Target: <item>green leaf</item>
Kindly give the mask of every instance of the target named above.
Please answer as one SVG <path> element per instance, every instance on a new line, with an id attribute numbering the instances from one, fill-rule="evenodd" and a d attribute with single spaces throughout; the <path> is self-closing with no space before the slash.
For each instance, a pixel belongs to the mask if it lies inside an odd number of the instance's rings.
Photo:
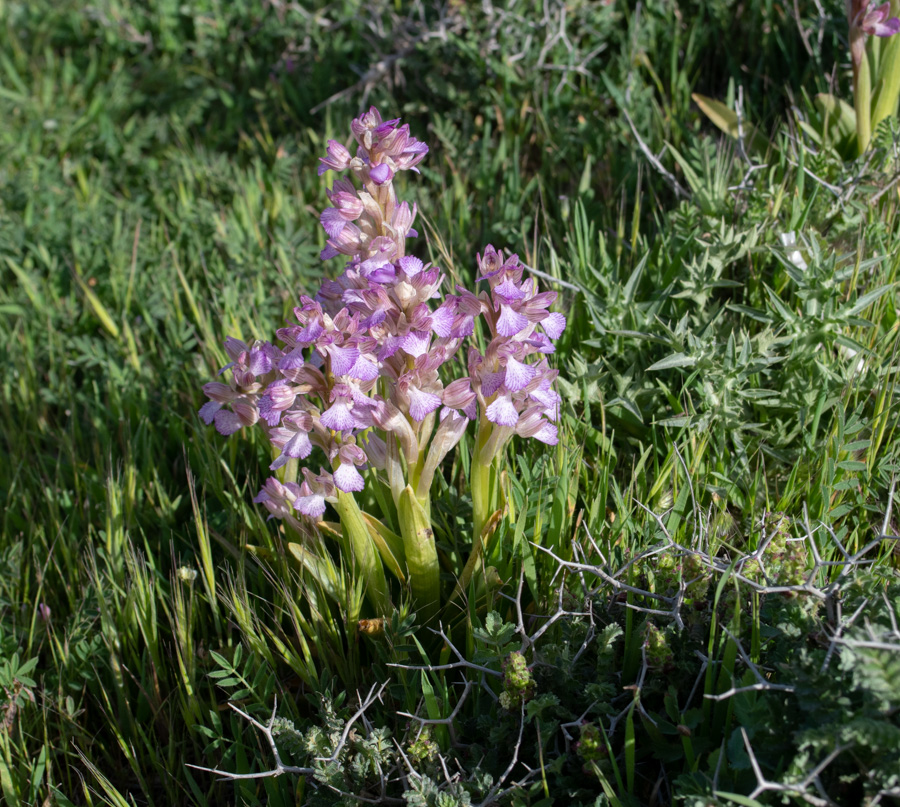
<path id="1" fill-rule="evenodd" d="M 851 105 L 831 94 L 820 93 L 815 96 L 815 103 L 823 116 L 821 136 L 825 142 L 833 143 L 841 153 L 856 139 L 856 114 L 854 109 Z"/>
<path id="2" fill-rule="evenodd" d="M 430 519 L 416 497 L 411 485 L 407 485 L 400 494 L 398 512 L 410 585 L 417 609 L 421 617 L 421 622 L 426 625 L 437 613 L 440 597 L 439 563 Z"/>
<path id="3" fill-rule="evenodd" d="M 338 491 L 338 503 L 337 507 L 345 540 L 345 549 L 348 553 L 348 560 L 352 559 L 353 565 L 366 585 L 366 596 L 372 604 L 377 614 L 381 616 L 391 613 L 392 607 L 387 582 L 380 556 L 376 551 L 367 525 L 352 493 Z M 351 614 L 351 620 L 356 620 L 356 616 Z"/>
<path id="4" fill-rule="evenodd" d="M 683 353 L 675 353 L 655 363 L 646 369 L 649 371 L 656 371 L 675 368 L 690 367 L 694 366 L 698 361 L 697 357 L 689 356 Z"/>
<path id="5" fill-rule="evenodd" d="M 840 317 L 849 317 L 854 316 L 867 308 L 873 303 L 893 288 L 894 284 L 889 284 L 873 290 L 861 296 L 851 306 L 843 308 L 838 312 Z"/>
<path id="6" fill-rule="evenodd" d="M 708 119 L 724 132 L 735 139 L 740 137 L 740 129 L 743 128 L 744 141 L 748 148 L 757 151 L 765 152 L 771 146 L 770 142 L 745 120 L 740 122 L 737 113 L 721 102 L 694 92 L 691 97 Z"/>

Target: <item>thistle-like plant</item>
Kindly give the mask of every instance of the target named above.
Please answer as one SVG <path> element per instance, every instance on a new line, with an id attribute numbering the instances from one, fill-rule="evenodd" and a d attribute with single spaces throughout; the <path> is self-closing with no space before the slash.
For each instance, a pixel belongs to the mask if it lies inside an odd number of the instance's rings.
<path id="1" fill-rule="evenodd" d="M 327 193 L 331 204 L 319 217 L 328 237 L 321 259 L 343 257 L 347 265 L 336 280 L 324 280 L 315 297 L 302 296 L 294 312 L 296 320 L 277 331 L 282 348 L 263 340 L 249 345 L 230 337 L 224 346 L 232 361 L 222 371 L 226 378 L 203 386 L 209 400 L 200 411 L 201 418 L 227 436 L 254 424 L 263 427 L 274 449 L 276 477 L 269 478 L 255 500 L 302 537 L 303 568 L 312 574 L 335 580 L 337 568 L 322 539 L 321 530 L 338 531 L 323 520 L 329 503 L 338 512 L 344 568 L 353 568 L 376 617 L 388 614 L 396 602 L 397 588 L 385 571 L 407 588 L 423 622 L 434 617 L 443 604 L 437 551 L 431 520 L 431 492 L 438 469 L 474 420 L 476 433 L 469 469 L 473 509 L 472 556 L 466 568 L 455 570 L 463 590 L 471 580 L 501 498 L 496 464 L 514 434 L 555 445 L 560 398 L 552 386 L 558 372 L 547 361 L 567 322 L 562 314 L 549 312 L 557 293 L 540 291 L 514 255 L 506 258 L 489 244 L 477 258 L 477 279 L 488 287 L 476 293 L 460 286 L 441 297 L 442 270 L 406 253 L 418 207 L 397 199 L 394 179 L 400 171 L 416 169 L 429 150 L 397 119 L 385 121 L 374 107 L 352 123 L 356 154 L 331 139 L 318 171 L 341 173 Z M 381 507 L 383 520 L 361 510 L 356 496 L 368 486 Z M 297 461 L 309 459 L 317 447 L 328 465 L 297 471 Z M 474 336 L 483 335 L 483 352 Z M 399 536 L 388 525 L 399 525 Z"/>

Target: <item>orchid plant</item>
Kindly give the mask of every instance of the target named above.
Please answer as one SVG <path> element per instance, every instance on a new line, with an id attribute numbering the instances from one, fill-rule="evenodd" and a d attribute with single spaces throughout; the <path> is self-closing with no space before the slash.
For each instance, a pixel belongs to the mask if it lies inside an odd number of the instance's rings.
<path id="1" fill-rule="evenodd" d="M 417 214 L 417 204 L 398 200 L 394 178 L 402 171 L 415 171 L 429 150 L 397 119 L 385 120 L 374 107 L 351 123 L 356 152 L 331 139 L 318 171 L 339 174 L 327 194 L 331 204 L 319 216 L 328 239 L 321 259 L 343 258 L 345 265 L 337 280 L 324 280 L 315 297 L 302 296 L 294 311 L 295 320 L 276 332 L 281 345 L 226 339 L 225 349 L 231 360 L 219 373 L 225 378 L 203 386 L 209 401 L 199 410 L 201 419 L 227 437 L 246 427 L 261 426 L 273 447 L 273 472 L 254 500 L 301 538 L 293 548 L 307 572 L 333 580 L 338 575 L 323 536 L 339 535 L 342 563 L 351 565 L 376 618 L 388 615 L 396 605 L 398 588 L 407 591 L 422 621 L 433 619 L 449 598 L 442 597 L 439 560 L 431 519 L 431 492 L 441 465 L 472 424 L 475 433 L 469 466 L 473 514 L 471 555 L 465 568 L 456 571 L 463 592 L 476 572 L 503 496 L 498 477 L 498 459 L 514 435 L 556 445 L 560 398 L 548 357 L 567 324 L 564 315 L 550 312 L 557 293 L 541 292 L 514 255 L 507 257 L 490 245 L 477 258 L 477 292 L 457 286 L 454 293 L 440 294 L 446 278 L 441 270 L 406 252 Z M 319 448 L 324 465 L 297 468 Z M 382 519 L 361 508 L 360 501 L 378 501 Z M 339 527 L 325 520 L 328 504 L 338 513 Z"/>

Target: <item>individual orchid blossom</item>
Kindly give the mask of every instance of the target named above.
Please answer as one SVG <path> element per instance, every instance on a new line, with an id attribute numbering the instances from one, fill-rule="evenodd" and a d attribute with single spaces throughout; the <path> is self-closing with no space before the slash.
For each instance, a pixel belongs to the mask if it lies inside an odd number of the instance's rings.
<path id="1" fill-rule="evenodd" d="M 891 5 L 889 1 L 875 8 L 869 8 L 867 3 L 856 3 L 855 16 L 856 24 L 865 34 L 883 37 L 888 37 L 900 32 L 900 19 L 891 16 Z"/>
<path id="2" fill-rule="evenodd" d="M 461 286 L 441 297 L 445 277 L 439 268 L 405 252 L 419 208 L 397 197 L 395 182 L 400 171 L 415 171 L 429 150 L 397 119 L 385 120 L 374 107 L 351 123 L 356 152 L 331 139 L 318 171 L 339 173 L 327 195 L 330 204 L 318 218 L 327 237 L 322 259 L 341 256 L 345 268 L 334 280 L 325 279 L 315 297 L 301 296 L 290 321 L 276 332 L 284 347 L 227 339 L 227 381 L 212 381 L 203 388 L 210 400 L 200 409 L 201 418 L 225 436 L 257 423 L 266 433 L 274 454 L 270 468 L 279 475 L 267 480 L 255 501 L 306 537 L 315 536 L 329 504 L 335 508 L 341 521 L 343 547 L 365 579 L 368 601 L 382 614 L 391 606 L 384 567 L 408 582 L 423 615 L 434 616 L 440 597 L 439 565 L 430 519 L 431 486 L 445 458 L 461 442 L 471 421 L 478 426 L 471 464 L 475 543 L 496 506 L 495 463 L 507 442 L 516 435 L 556 446 L 560 398 L 552 387 L 557 375 L 547 358 L 567 324 L 564 315 L 549 311 L 558 295 L 541 291 L 515 256 L 506 258 L 490 245 L 477 257 L 478 280 L 488 286 L 477 294 Z M 385 484 L 396 511 L 403 547 L 388 545 L 388 527 L 360 509 L 355 497 L 372 481 Z M 460 352 L 482 321 L 487 339 L 483 354 L 471 340 L 467 352 Z M 321 455 L 330 464 L 316 473 L 297 464 Z"/>

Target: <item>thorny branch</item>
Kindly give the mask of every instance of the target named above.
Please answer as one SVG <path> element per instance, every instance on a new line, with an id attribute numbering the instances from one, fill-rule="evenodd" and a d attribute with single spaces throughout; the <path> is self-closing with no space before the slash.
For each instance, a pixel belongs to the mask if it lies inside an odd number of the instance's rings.
<path id="1" fill-rule="evenodd" d="M 646 508 L 663 540 L 614 568 L 583 520 L 586 547 L 573 539 L 571 561 L 538 544 L 532 545 L 554 559 L 560 580 L 553 613 L 545 615 L 528 614 L 523 607 L 524 578 L 521 574 L 515 595 L 503 595 L 512 605 L 522 654 L 528 652 L 553 624 L 567 617 L 587 618 L 588 634 L 574 658 L 578 659 L 597 636 L 594 609 L 595 598 L 613 593 L 610 603 L 671 619 L 676 626 L 685 625 L 681 614 L 687 589 L 700 578 L 679 581 L 678 591 L 669 596 L 635 586 L 633 567 L 665 552 L 677 558 L 694 558 L 706 573 L 737 579 L 759 595 L 803 593 L 824 601 L 834 628 L 821 670 L 825 670 L 839 647 L 900 652 L 900 623 L 889 607 L 890 627 L 876 627 L 864 621 L 865 635 L 847 639 L 847 632 L 865 612 L 866 600 L 848 618 L 843 615 L 839 593 L 853 569 L 871 562 L 866 556 L 883 541 L 900 539 L 889 533 L 895 490 L 892 485 L 881 529 L 874 539 L 852 554 L 826 525 L 812 526 L 804 507 L 804 541 L 812 563 L 801 585 L 779 585 L 766 567 L 765 553 L 779 529 L 777 523 L 767 530 L 766 516 L 756 551 L 731 557 L 711 555 L 712 515 L 701 513 L 694 500 L 695 535 L 691 547 L 674 540 L 661 516 Z M 444 643 L 456 660 L 436 665 L 389 664 L 393 667 L 416 671 L 472 670 L 478 679 L 462 678 L 463 689 L 452 709 L 444 718 L 428 718 L 404 712 L 398 714 L 419 724 L 417 738 L 428 725 L 447 725 L 453 744 L 458 745 L 454 724 L 474 688 L 481 687 L 496 701 L 494 690 L 486 681 L 503 677 L 499 670 L 467 660 L 442 627 L 433 631 Z M 757 781 L 751 799 L 767 792 L 790 794 L 816 807 L 833 805 L 820 780 L 821 774 L 848 747 L 839 745 L 824 757 L 800 782 L 774 783 L 766 779 L 744 728 L 739 729 Z M 232 709 L 264 735 L 276 763 L 269 770 L 247 774 L 190 766 L 230 780 L 256 779 L 284 774 L 315 775 L 321 769 L 288 765 L 281 758 L 273 734 L 278 703 L 266 725 L 230 703 Z M 520 704 L 520 729 L 507 767 L 477 807 L 488 807 L 528 782 L 540 771 L 519 760 L 526 721 L 524 702 Z M 794 691 L 794 687 L 769 680 L 771 673 L 755 664 L 736 635 L 723 625 L 722 632 L 734 644 L 741 662 L 756 682 L 704 697 L 719 702 L 748 691 Z M 331 790 L 364 803 L 403 803 L 386 795 L 389 783 L 420 778 L 400 743 L 394 740 L 399 762 L 390 771 L 380 771 L 379 797 L 346 793 L 328 784 Z M 633 710 L 652 723 L 656 723 L 642 705 L 640 693 L 650 669 L 646 645 L 641 648 L 641 667 L 624 708 L 610 719 L 606 732 L 610 739 L 623 718 Z M 345 725 L 333 753 L 317 762 L 336 763 L 350 738 L 353 726 L 361 721 L 371 730 L 365 713 L 382 696 L 387 684 L 374 684 Z M 574 611 L 564 605 L 569 574 L 577 577 L 584 592 L 583 611 Z M 560 726 L 567 751 L 575 737 L 573 733 L 597 704 L 592 702 L 579 718 Z M 687 711 L 703 679 L 711 659 L 697 652 L 702 665 L 690 695 L 678 711 Z M 461 784 L 460 773 L 451 774 L 444 757 L 437 757 L 448 789 Z M 824 560 L 819 544 L 823 539 L 831 542 L 837 561 Z M 892 789 L 877 793 L 873 805 L 898 795 Z M 639 598 L 655 602 L 660 607 L 646 608 L 628 600 Z M 762 575 L 763 583 L 746 574 L 751 567 Z M 510 781 L 517 768 L 524 770 L 518 781 Z M 826 573 L 835 566 L 841 571 Z"/>

